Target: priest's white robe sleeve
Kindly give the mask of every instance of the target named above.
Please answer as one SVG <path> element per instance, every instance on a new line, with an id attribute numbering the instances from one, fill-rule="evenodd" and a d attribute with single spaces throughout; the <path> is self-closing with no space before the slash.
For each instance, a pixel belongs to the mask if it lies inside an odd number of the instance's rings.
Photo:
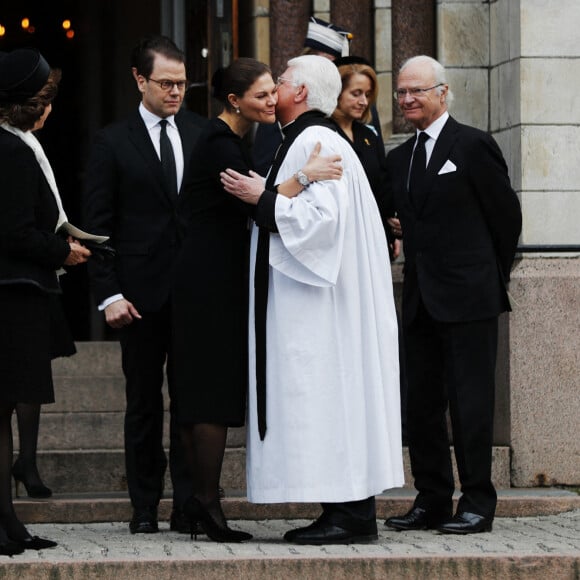
<path id="1" fill-rule="evenodd" d="M 270 265 L 285 275 L 300 282 L 316 286 L 334 286 L 339 274 L 345 237 L 345 225 L 349 206 L 346 177 L 345 179 L 311 183 L 300 195 L 290 199 L 280 195 L 276 198 L 275 217 L 279 235 L 272 235 L 270 242 Z M 317 131 L 307 130 L 297 138 L 287 156 L 284 165 L 286 171 L 279 172 L 277 181 L 281 183 L 291 176 L 289 168 L 299 169 L 304 166 L 315 144 L 320 138 L 321 130 L 327 132 L 331 137 L 341 139 L 334 132 L 318 127 Z M 339 152 L 323 144 L 321 154 L 326 156 Z M 324 141 L 332 144 L 332 138 Z"/>

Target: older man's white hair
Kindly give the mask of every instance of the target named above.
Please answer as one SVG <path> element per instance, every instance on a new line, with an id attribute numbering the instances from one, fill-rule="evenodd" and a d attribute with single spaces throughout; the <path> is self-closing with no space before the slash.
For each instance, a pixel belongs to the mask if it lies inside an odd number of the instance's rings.
<path id="1" fill-rule="evenodd" d="M 313 55 L 304 55 L 292 59 L 288 62 L 288 66 L 291 70 L 293 84 L 297 86 L 304 85 L 308 88 L 307 104 L 310 109 L 320 110 L 328 116 L 332 114 L 336 108 L 338 99 L 342 89 L 342 81 L 337 68 L 332 61 L 324 57 Z"/>

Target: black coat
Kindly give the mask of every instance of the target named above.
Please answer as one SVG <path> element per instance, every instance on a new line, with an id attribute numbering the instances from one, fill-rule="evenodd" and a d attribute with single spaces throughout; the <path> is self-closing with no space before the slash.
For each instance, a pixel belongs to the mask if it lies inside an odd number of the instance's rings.
<path id="1" fill-rule="evenodd" d="M 386 220 L 389 216 L 388 181 L 389 174 L 386 163 L 385 148 L 381 138 L 368 126 L 360 122 L 352 122 L 353 141 L 338 127 L 339 134 L 348 141 L 353 148 L 361 162 L 378 206 L 382 221 L 390 243 L 392 241 L 390 234 L 390 228 L 387 227 Z"/>
<path id="2" fill-rule="evenodd" d="M 405 270 L 403 294 L 403 321 L 408 324 L 415 315 L 420 295 L 427 310 L 434 319 L 444 322 L 471 321 L 494 317 L 510 308 L 506 290 L 521 228 L 521 213 L 519 201 L 510 184 L 505 161 L 494 139 L 485 132 L 459 123 L 450 117 L 439 135 L 429 162 L 423 184 L 423 202 L 416 208 L 407 191 L 406 182 L 415 136 L 389 153 L 387 159 L 395 208 L 402 223 L 405 259 Z M 457 167 L 454 171 L 438 174 L 448 160 Z"/>
<path id="3" fill-rule="evenodd" d="M 52 192 L 31 148 L 15 135 L 0 128 L 0 284 L 24 283 L 33 285 L 47 292 L 61 292 L 55 271 L 62 266 L 70 251 L 69 244 L 54 231 L 58 218 L 58 208 Z"/>
<path id="4" fill-rule="evenodd" d="M 54 395 L 51 372 L 51 357 L 74 354 L 74 347 L 60 304 L 60 288 L 56 273 L 70 253 L 70 246 L 61 236 L 54 233 L 59 214 L 57 203 L 41 168 L 31 148 L 17 136 L 0 128 L 0 374 L 2 385 L 0 398 L 4 401 L 38 404 L 54 402 Z"/>
<path id="5" fill-rule="evenodd" d="M 117 251 L 116 257 L 89 261 L 89 271 L 95 299 L 99 303 L 111 296 L 121 293 L 140 311 L 157 311 L 169 298 L 172 268 L 185 228 L 183 201 L 181 194 L 176 198 L 166 191 L 160 162 L 141 115 L 137 111 L 126 120 L 106 127 L 97 134 L 86 174 L 85 201 L 85 226 L 89 232 L 110 236 L 110 243 Z M 194 145 L 206 120 L 188 111 L 181 111 L 175 117 L 183 147 L 184 161 L 183 184 L 186 180 Z"/>

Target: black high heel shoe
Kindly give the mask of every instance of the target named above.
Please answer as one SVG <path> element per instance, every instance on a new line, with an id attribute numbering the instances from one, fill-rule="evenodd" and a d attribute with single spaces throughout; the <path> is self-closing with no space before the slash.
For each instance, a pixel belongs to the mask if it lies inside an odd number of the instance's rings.
<path id="1" fill-rule="evenodd" d="M 21 540 L 11 540 L 11 543 L 14 543 L 18 545 L 24 550 L 40 550 L 52 548 L 58 546 L 57 542 L 36 536 L 32 536 Z"/>
<path id="2" fill-rule="evenodd" d="M 191 538 L 197 539 L 197 530 L 194 531 L 194 523 L 199 522 L 207 535 L 212 540 L 216 542 L 228 542 L 237 543 L 253 539 L 252 535 L 246 532 L 234 530 L 228 527 L 220 505 L 219 498 L 213 506 L 218 513 L 221 521 L 216 520 L 207 508 L 195 497 L 190 497 L 185 503 L 183 507 L 184 513 L 189 517 L 191 528 Z"/>
<path id="3" fill-rule="evenodd" d="M 28 497 L 40 499 L 45 499 L 52 496 L 52 490 L 40 482 L 40 484 L 34 484 L 27 481 L 25 472 L 19 459 L 14 464 L 11 471 L 15 481 L 15 494 L 17 498 L 20 497 L 19 490 L 20 483 L 22 483 L 26 490 Z"/>

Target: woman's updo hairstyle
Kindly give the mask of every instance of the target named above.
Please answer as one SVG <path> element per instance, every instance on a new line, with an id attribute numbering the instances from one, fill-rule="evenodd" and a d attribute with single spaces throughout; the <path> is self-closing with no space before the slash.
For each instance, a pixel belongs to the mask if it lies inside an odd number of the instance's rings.
<path id="1" fill-rule="evenodd" d="M 234 110 L 228 99 L 228 94 L 233 94 L 241 98 L 257 79 L 265 74 L 272 74 L 269 66 L 252 58 L 241 57 L 235 60 L 228 67 L 218 69 L 212 77 L 212 93 L 214 97 L 223 104 L 228 111 Z"/>

